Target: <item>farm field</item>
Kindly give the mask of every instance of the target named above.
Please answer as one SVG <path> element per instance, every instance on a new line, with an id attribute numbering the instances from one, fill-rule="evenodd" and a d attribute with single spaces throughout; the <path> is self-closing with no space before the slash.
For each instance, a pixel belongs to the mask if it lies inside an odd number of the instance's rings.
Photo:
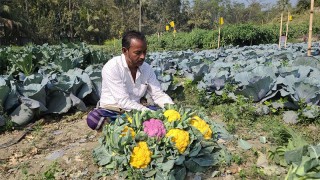
<path id="1" fill-rule="evenodd" d="M 98 139 L 102 133 L 97 133 L 88 129 L 85 121 L 86 113 L 77 112 L 59 117 L 48 116 L 37 121 L 39 124 L 17 144 L 4 149 L 0 149 L 1 161 L 0 176 L 9 179 L 92 179 L 95 174 L 99 171 L 100 167 L 95 164 L 92 155 L 92 150 L 98 146 Z M 226 125 L 228 130 L 237 137 L 241 137 L 247 140 L 253 147 L 249 150 L 245 150 L 238 146 L 236 138 L 232 141 L 222 142 L 232 154 L 232 161 L 231 166 L 223 166 L 208 170 L 206 172 L 198 174 L 188 174 L 189 179 L 199 178 L 206 179 L 284 179 L 288 170 L 287 167 L 282 167 L 273 160 L 267 159 L 268 151 L 276 148 L 278 143 L 286 139 L 281 139 L 284 134 L 280 134 L 286 132 L 283 128 L 290 127 L 281 122 L 281 117 L 273 116 L 269 116 L 259 119 L 259 123 L 248 124 L 245 120 L 241 119 L 237 122 L 222 122 L 223 115 L 218 116 L 221 112 L 220 108 L 224 109 L 227 107 L 219 106 L 213 114 L 213 119 L 218 122 Z M 319 132 L 320 126 L 311 124 L 309 125 L 297 125 L 292 127 L 296 135 L 299 135 L 308 140 L 307 143 L 314 144 L 320 140 Z M 22 133 L 22 129 L 1 134 L 1 143 L 5 142 Z M 267 138 L 267 143 L 263 144 L 259 139 L 260 135 Z M 218 170 L 221 174 L 216 177 L 211 177 L 213 172 Z M 119 179 L 116 175 L 112 176 L 108 176 L 104 179 Z"/>
<path id="2" fill-rule="evenodd" d="M 227 47 L 216 50 L 189 51 L 174 51 L 149 53 L 147 60 L 155 70 L 164 90 L 173 98 L 176 104 L 201 111 L 228 131 L 228 138 L 218 138 L 217 142 L 226 148 L 230 155 L 226 156 L 228 160 L 201 173 L 187 173 L 187 179 L 266 179 L 278 179 L 302 177 L 319 178 L 320 131 L 319 122 L 320 81 L 318 79 L 320 72 L 319 43 L 314 43 L 312 51 L 314 57 L 306 57 L 306 43 L 298 44 L 289 44 L 288 48 L 279 50 L 276 45 L 267 45 L 236 47 Z M 85 46 L 85 44 L 70 46 L 63 45 L 52 47 L 46 45 L 26 47 L 16 52 L 8 48 L 0 49 L 0 55 L 7 60 L 8 68 L 2 64 L 0 81 L 1 99 L 1 128 L 5 131 L 1 135 L 1 143 L 7 142 L 10 138 L 19 136 L 23 131 L 21 127 L 12 131 L 13 125 L 11 121 L 22 126 L 35 121 L 33 128 L 20 142 L 7 148 L 0 149 L 1 165 L 0 175 L 9 179 L 90 179 L 103 168 L 96 165 L 92 156 L 92 150 L 99 145 L 98 140 L 103 134 L 89 130 L 85 122 L 86 113 L 92 108 L 99 98 L 101 66 L 112 56 Z M 117 174 L 105 176 L 108 179 L 118 179 Z M 304 156 L 300 160 L 291 158 Z M 301 169 L 304 165 L 308 168 Z"/>

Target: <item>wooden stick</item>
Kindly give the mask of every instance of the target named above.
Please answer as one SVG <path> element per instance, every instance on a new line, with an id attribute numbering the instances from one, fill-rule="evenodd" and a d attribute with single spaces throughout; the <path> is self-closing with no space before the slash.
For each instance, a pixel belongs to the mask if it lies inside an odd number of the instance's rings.
<path id="1" fill-rule="evenodd" d="M 221 27 L 219 25 L 219 29 L 218 42 L 218 49 L 220 46 L 220 39 Z"/>
<path id="2" fill-rule="evenodd" d="M 308 45 L 308 49 L 307 54 L 309 56 L 311 56 L 311 49 L 312 33 L 312 25 L 313 21 L 314 5 L 314 0 L 311 0 L 310 16 L 309 29 Z"/>
<path id="3" fill-rule="evenodd" d="M 279 37 L 279 43 L 278 47 L 281 48 L 281 42 L 282 30 L 282 26 L 283 16 L 283 12 L 281 12 L 281 20 L 280 24 Z"/>
<path id="4" fill-rule="evenodd" d="M 142 16 L 142 12 L 141 5 L 142 7 L 141 3 L 141 0 L 139 0 L 139 31 L 141 32 Z"/>
<path id="5" fill-rule="evenodd" d="M 286 27 L 286 33 L 285 44 L 284 45 L 286 49 L 286 47 L 288 36 L 288 32 L 290 17 L 290 13 L 288 10 L 288 17 Z"/>

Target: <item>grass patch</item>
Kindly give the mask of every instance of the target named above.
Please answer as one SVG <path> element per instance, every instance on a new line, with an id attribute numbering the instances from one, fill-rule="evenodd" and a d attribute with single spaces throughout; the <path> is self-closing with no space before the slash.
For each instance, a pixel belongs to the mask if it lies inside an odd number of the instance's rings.
<path id="1" fill-rule="evenodd" d="M 42 175 L 42 178 L 40 179 L 49 180 L 54 180 L 55 178 L 55 173 L 59 172 L 61 171 L 58 162 L 57 163 L 56 161 L 52 163 L 48 168 Z"/>

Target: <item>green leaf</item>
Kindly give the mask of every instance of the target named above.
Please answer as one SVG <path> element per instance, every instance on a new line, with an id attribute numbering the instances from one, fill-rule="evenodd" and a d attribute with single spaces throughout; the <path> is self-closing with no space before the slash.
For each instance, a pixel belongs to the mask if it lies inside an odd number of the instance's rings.
<path id="1" fill-rule="evenodd" d="M 308 152 L 309 151 L 311 159 L 312 158 L 316 158 L 317 160 L 320 156 L 320 144 L 317 146 L 311 146 L 311 144 L 308 148 Z"/>
<path id="2" fill-rule="evenodd" d="M 116 162 L 114 161 L 104 167 L 107 169 L 114 169 L 116 166 Z"/>
<path id="3" fill-rule="evenodd" d="M 198 155 L 202 155 L 211 154 L 216 147 L 214 146 L 210 146 L 208 147 L 202 148 L 199 153 Z"/>
<path id="4" fill-rule="evenodd" d="M 61 91 L 54 91 L 50 93 L 49 92 L 48 97 L 47 106 L 46 106 L 48 110 L 47 113 L 56 113 L 60 114 L 68 112 L 69 110 L 72 106 L 72 102 L 70 96 L 65 93 Z"/>
<path id="5" fill-rule="evenodd" d="M 319 159 L 310 159 L 310 158 L 309 156 L 307 160 L 304 164 L 305 173 L 306 172 L 308 172 L 314 168 L 318 166 L 320 166 L 320 164 Z"/>
<path id="6" fill-rule="evenodd" d="M 155 180 L 168 180 L 167 175 L 167 174 L 162 173 L 164 172 L 157 171 L 156 175 Z"/>
<path id="7" fill-rule="evenodd" d="M 150 177 L 154 176 L 157 172 L 156 170 L 150 170 L 152 171 L 147 172 L 144 176 L 148 178 L 149 177 Z"/>
<path id="8" fill-rule="evenodd" d="M 105 146 L 103 145 L 102 145 L 99 147 L 94 149 L 93 152 L 93 156 L 95 160 L 98 164 L 98 165 L 103 166 L 110 163 L 112 158 L 112 154 L 108 152 Z"/>
<path id="9" fill-rule="evenodd" d="M 305 147 L 300 148 L 290 151 L 286 151 L 284 155 L 285 159 L 288 164 L 295 163 L 295 164 L 299 164 L 301 163 L 303 154 L 305 154 L 307 152 L 307 148 L 306 147 L 308 146 L 303 146 Z"/>
<path id="10" fill-rule="evenodd" d="M 168 161 L 162 164 L 162 169 L 163 171 L 168 172 L 173 168 L 175 161 L 176 160 L 168 160 Z"/>
<path id="11" fill-rule="evenodd" d="M 178 166 L 173 169 L 174 178 L 177 180 L 184 180 L 186 176 L 186 174 L 187 172 L 185 167 L 183 166 Z"/>
<path id="12" fill-rule="evenodd" d="M 4 104 L 8 96 L 10 91 L 10 87 L 7 84 L 4 78 L 0 77 L 0 106 L 1 110 L 3 110 Z"/>
<path id="13" fill-rule="evenodd" d="M 206 167 L 200 166 L 198 163 L 194 162 L 192 158 L 190 159 L 184 163 L 186 167 L 190 172 L 194 172 L 194 173 L 198 172 L 202 172 L 206 170 L 208 168 Z"/>
<path id="14" fill-rule="evenodd" d="M 201 147 L 200 143 L 196 143 L 198 144 L 195 144 L 193 148 L 190 152 L 189 155 L 190 157 L 197 156 L 201 149 Z"/>
<path id="15" fill-rule="evenodd" d="M 305 175 L 307 171 L 306 172 L 305 166 L 304 166 L 309 159 L 309 157 L 305 156 L 303 156 L 302 159 L 301 163 L 298 167 L 296 171 L 296 174 L 300 176 L 304 176 Z"/>
<path id="16" fill-rule="evenodd" d="M 203 148 L 211 146 L 216 146 L 217 145 L 216 142 L 210 141 L 202 141 L 200 142 Z"/>
<path id="17" fill-rule="evenodd" d="M 214 160 L 212 156 L 206 155 L 208 156 L 194 157 L 192 158 L 194 162 L 195 162 L 201 166 L 210 166 L 214 165 Z"/>
<path id="18" fill-rule="evenodd" d="M 135 139 L 137 142 L 140 141 L 146 141 L 148 138 L 147 134 L 145 132 L 141 131 L 137 133 L 135 137 Z"/>
<path id="19" fill-rule="evenodd" d="M 10 115 L 11 119 L 11 121 L 19 125 L 25 125 L 31 121 L 33 119 L 34 115 L 34 111 L 29 108 L 29 107 L 24 104 L 22 104 L 16 108 Z"/>
<path id="20" fill-rule="evenodd" d="M 175 164 L 178 165 L 184 164 L 183 163 L 185 160 L 185 156 L 182 155 L 180 156 L 175 160 Z"/>
<path id="21" fill-rule="evenodd" d="M 238 144 L 242 149 L 247 150 L 251 149 L 252 147 L 252 145 L 246 141 L 242 139 L 239 139 Z"/>

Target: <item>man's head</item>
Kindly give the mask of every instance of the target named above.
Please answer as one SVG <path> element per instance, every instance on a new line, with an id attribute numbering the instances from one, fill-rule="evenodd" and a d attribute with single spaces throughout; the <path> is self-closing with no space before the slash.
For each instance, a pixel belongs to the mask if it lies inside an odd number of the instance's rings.
<path id="1" fill-rule="evenodd" d="M 144 61 L 146 55 L 147 49 L 147 44 L 145 36 L 140 32 L 136 31 L 129 31 L 125 33 L 122 39 L 122 53 L 124 54 L 129 67 L 130 68 L 136 68 L 142 65 Z"/>

